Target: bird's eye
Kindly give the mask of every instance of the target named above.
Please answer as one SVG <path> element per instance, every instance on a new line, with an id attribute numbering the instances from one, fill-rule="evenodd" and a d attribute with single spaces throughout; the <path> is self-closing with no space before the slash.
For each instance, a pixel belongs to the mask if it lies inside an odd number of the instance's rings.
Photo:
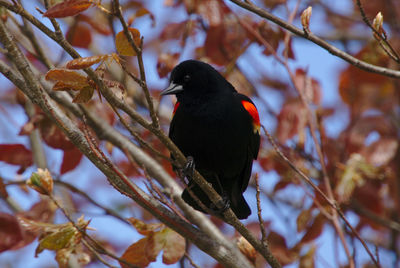
<path id="1" fill-rule="evenodd" d="M 191 78 L 189 75 L 185 75 L 183 80 L 184 80 L 185 83 L 189 82 Z"/>

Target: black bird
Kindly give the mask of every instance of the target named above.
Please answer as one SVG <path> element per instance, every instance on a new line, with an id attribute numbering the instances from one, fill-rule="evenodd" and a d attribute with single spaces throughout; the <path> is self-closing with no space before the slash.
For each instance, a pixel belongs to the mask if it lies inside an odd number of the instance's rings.
<path id="1" fill-rule="evenodd" d="M 183 61 L 173 69 L 170 76 L 170 86 L 160 94 L 164 95 L 175 94 L 177 99 L 174 109 L 174 114 L 170 125 L 169 136 L 186 157 L 190 156 L 194 159 L 195 167 L 202 175 L 223 198 L 239 219 L 245 219 L 252 213 L 242 194 L 246 190 L 251 175 L 253 159 L 257 158 L 260 142 L 260 121 L 256 107 L 248 97 L 237 92 L 231 84 L 210 65 L 200 61 L 192 60 Z M 188 188 L 200 199 L 205 206 L 213 210 L 215 206 L 197 184 L 189 178 L 189 184 L 182 194 L 182 198 L 190 205 L 197 210 L 204 211 L 192 197 L 188 191 Z"/>

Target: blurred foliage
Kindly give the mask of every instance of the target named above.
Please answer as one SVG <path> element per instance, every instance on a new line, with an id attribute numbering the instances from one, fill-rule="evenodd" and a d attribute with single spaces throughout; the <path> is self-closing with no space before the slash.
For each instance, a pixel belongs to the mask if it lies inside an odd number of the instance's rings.
<path id="1" fill-rule="evenodd" d="M 157 70 L 158 77 L 148 76 L 151 94 L 154 99 L 162 127 L 167 130 L 172 110 L 171 102 L 160 102 L 159 94 L 162 89 L 156 81 L 166 77 L 175 65 L 185 58 L 196 58 L 213 64 L 241 92 L 246 94 L 256 101 L 262 123 L 276 126 L 272 132 L 284 154 L 322 190 L 326 191 L 322 170 L 311 134 L 313 130 L 321 146 L 327 175 L 335 200 L 346 215 L 352 215 L 353 226 L 370 246 L 389 253 L 392 259 L 388 263 L 400 266 L 400 147 L 400 105 L 399 80 L 378 74 L 370 73 L 351 65 L 331 75 L 332 81 L 337 78 L 339 101 L 325 105 L 323 99 L 325 90 L 317 79 L 310 77 L 306 67 L 294 69 L 287 67 L 286 72 L 279 76 L 263 61 L 272 57 L 278 65 L 296 61 L 295 37 L 273 24 L 239 8 L 226 1 L 210 0 L 167 0 L 157 1 L 121 1 L 122 11 L 137 46 L 143 46 L 146 68 Z M 92 66 L 114 92 L 147 118 L 148 112 L 145 97 L 140 86 L 121 69 L 121 65 L 134 74 L 140 73 L 135 58 L 136 52 L 130 47 L 118 20 L 104 10 L 112 10 L 110 1 L 67 0 L 51 1 L 54 6 L 42 15 L 32 7 L 45 9 L 41 1 L 33 1 L 28 5 L 34 17 L 43 22 L 48 22 L 49 18 L 59 18 L 66 40 L 89 57 L 73 61 L 50 39 L 34 30 L 47 57 L 56 68 L 49 69 L 30 41 L 19 16 L 2 8 L 2 17 L 40 77 L 54 82 L 53 90 L 69 91 L 76 102 L 82 103 L 106 122 L 123 132 L 123 127 L 105 100 L 101 98 L 94 83 L 80 69 Z M 277 230 L 269 223 L 266 227 L 271 250 L 283 265 L 296 263 L 300 267 L 324 267 L 324 253 L 319 251 L 319 245 L 330 242 L 322 240 L 332 222 L 326 216 L 330 209 L 326 202 L 300 179 L 279 157 L 267 139 L 263 138 L 258 161 L 261 181 L 262 203 L 272 199 L 272 206 L 285 206 L 291 212 L 284 226 Z M 24 144 L 10 144 L 5 132 L 1 132 L 0 156 L 1 166 L 18 166 L 17 172 L 0 171 L 0 197 L 9 203 L 9 186 L 17 184 L 27 198 L 32 198 L 24 184 L 19 183 L 19 178 L 29 178 L 34 168 L 34 155 L 28 145 L 28 136 L 38 129 L 50 159 L 55 149 L 63 153 L 62 165 L 49 167 L 54 178 L 55 195 L 70 213 L 78 217 L 86 206 L 95 206 L 90 199 L 78 198 L 81 193 L 60 183 L 67 172 L 88 170 L 88 164 L 80 165 L 83 155 L 42 111 L 36 108 L 23 125 L 12 123 L 17 133 L 26 139 Z M 0 202 L 0 251 L 17 250 L 39 238 L 38 253 L 45 249 L 56 250 L 56 259 L 62 268 L 74 253 L 80 263 L 99 262 L 80 242 L 80 238 L 72 223 L 54 224 L 54 214 L 57 209 L 48 198 L 42 198 L 25 211 L 8 208 L 5 202 Z M 309 29 L 322 28 L 324 32 L 316 32 L 336 46 L 371 64 L 398 70 L 398 64 L 385 51 L 362 20 L 358 6 L 350 0 L 342 0 L 340 5 L 352 7 L 344 11 L 333 7 L 333 1 L 305 0 L 295 12 L 294 21 L 299 26 L 301 12 L 309 6 L 313 6 L 313 15 L 318 14 L 318 18 L 310 18 Z M 140 266 L 147 266 L 163 250 L 163 263 L 173 263 L 181 258 L 185 246 L 180 236 L 164 226 L 158 226 L 157 230 L 146 231 L 143 238 L 124 250 L 109 237 L 103 241 L 103 246 Z M 366 17 L 371 21 L 379 11 L 383 14 L 383 27 L 394 50 L 400 52 L 400 2 L 392 0 L 379 1 L 362 1 Z M 26 109 L 28 101 L 14 84 L 0 91 L 0 111 L 3 123 L 13 119 L 15 110 Z M 128 176 L 138 181 L 146 181 L 146 171 L 125 157 L 121 157 L 109 142 L 101 142 L 102 148 L 114 157 L 114 163 Z M 259 6 L 288 19 L 296 1 L 269 1 L 254 1 Z M 134 128 L 142 139 L 166 156 L 170 155 L 164 145 L 149 131 L 132 122 Z M 145 222 L 154 220 L 144 209 L 126 200 L 122 206 L 128 208 L 120 212 L 127 215 L 132 211 Z M 248 245 L 239 239 L 238 246 L 258 268 L 266 265 Z M 79 177 L 78 180 L 88 180 L 87 189 L 81 189 L 89 195 L 101 187 L 113 191 L 109 185 L 99 183 L 95 177 Z M 350 231 L 344 233 L 354 255 L 364 251 Z M 326 125 L 337 119 L 342 128 L 337 136 L 326 135 Z M 168 160 L 145 148 L 171 174 L 176 177 Z M 246 225 L 260 237 L 256 217 L 246 221 Z M 275 185 L 263 180 L 265 174 L 275 174 L 278 178 Z M 356 267 L 369 267 L 372 261 L 365 257 Z M 316 129 L 310 129 L 310 117 L 315 118 Z M 278 213 L 267 218 L 272 222 L 282 216 Z M 271 102 L 281 103 L 278 110 L 271 108 Z M 85 228 L 88 223 L 81 218 L 77 224 Z M 204 260 L 196 258 L 194 253 L 193 261 L 204 265 Z M 5 55 L 0 54 L 0 60 L 9 61 Z M 77 118 L 70 112 L 70 119 L 79 122 Z M 117 211 L 116 203 L 107 205 Z M 332 247 L 341 247 L 340 243 L 333 243 Z M 173 247 L 170 241 L 180 241 Z M 268 118 L 277 123 L 264 122 Z M 215 219 L 222 229 L 224 224 Z M 293 198 L 293 192 L 302 193 Z M 306 98 L 302 101 L 299 92 Z M 65 182 L 75 185 L 73 180 Z M 252 207 L 255 216 L 255 203 Z"/>

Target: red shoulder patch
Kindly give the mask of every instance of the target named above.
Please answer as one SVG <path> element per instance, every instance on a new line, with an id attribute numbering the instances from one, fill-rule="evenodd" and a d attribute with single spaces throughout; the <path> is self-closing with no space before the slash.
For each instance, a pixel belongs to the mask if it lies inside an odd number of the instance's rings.
<path id="1" fill-rule="evenodd" d="M 254 133 L 259 132 L 260 130 L 260 121 L 258 112 L 256 107 L 255 106 L 255 105 L 248 101 L 244 100 L 241 101 L 241 102 L 243 106 L 247 111 L 249 113 L 253 120 L 253 127 Z"/>
<path id="2" fill-rule="evenodd" d="M 173 116 L 176 112 L 176 111 L 180 104 L 179 102 L 176 102 L 174 106 L 173 112 Z"/>

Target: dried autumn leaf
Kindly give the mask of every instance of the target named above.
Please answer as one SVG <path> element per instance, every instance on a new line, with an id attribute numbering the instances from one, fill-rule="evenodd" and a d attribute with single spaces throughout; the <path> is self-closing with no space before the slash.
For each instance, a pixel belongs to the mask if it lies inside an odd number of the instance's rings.
<path id="1" fill-rule="evenodd" d="M 102 20 L 103 17 L 95 16 L 97 17 L 89 16 L 88 16 L 84 14 L 80 14 L 78 18 L 80 20 L 78 21 L 83 21 L 87 23 L 97 32 L 103 35 L 107 36 L 111 34 L 112 33 L 108 25 L 104 19 Z"/>
<path id="2" fill-rule="evenodd" d="M 170 54 L 172 53 L 161 53 L 158 58 L 157 65 L 157 71 L 159 75 L 160 78 L 166 77 L 171 71 L 174 68 L 178 61 L 180 54 L 178 53 Z"/>
<path id="3" fill-rule="evenodd" d="M 74 59 L 68 62 L 67 61 L 66 68 L 69 69 L 82 69 L 87 68 L 102 61 L 107 58 L 108 55 L 97 55 L 95 56 L 85 57 Z"/>
<path id="4" fill-rule="evenodd" d="M 364 149 L 363 152 L 362 152 L 368 162 L 369 163 L 376 166 L 380 166 L 385 165 L 391 161 L 396 155 L 397 149 L 398 151 L 399 142 L 397 138 L 381 138 Z"/>
<path id="5" fill-rule="evenodd" d="M 64 151 L 63 160 L 61 165 L 60 172 L 61 175 L 66 173 L 76 168 L 79 164 L 83 156 L 82 152 L 78 149 L 76 148 L 71 149 L 73 150 L 66 150 Z"/>
<path id="6" fill-rule="evenodd" d="M 70 16 L 74 16 L 84 11 L 93 5 L 93 1 L 91 0 L 66 0 L 49 8 L 43 15 L 44 17 L 55 18 L 61 18 Z"/>
<path id="7" fill-rule="evenodd" d="M 87 49 L 91 43 L 92 41 L 92 30 L 88 27 L 80 23 L 79 23 L 75 25 L 74 25 L 67 30 L 66 37 L 67 41 L 73 46 L 74 46 Z"/>
<path id="8" fill-rule="evenodd" d="M 93 88 L 89 86 L 80 90 L 78 94 L 74 97 L 73 102 L 76 103 L 85 103 L 89 101 L 92 97 L 94 92 L 94 88 Z"/>
<path id="9" fill-rule="evenodd" d="M 307 112 L 304 106 L 301 101 L 297 99 L 293 100 L 289 100 L 283 105 L 278 117 L 278 122 L 277 131 L 276 135 L 280 143 L 285 143 L 289 139 L 299 134 L 303 131 L 306 126 L 307 120 L 307 115 L 306 117 Z"/>
<path id="10" fill-rule="evenodd" d="M 199 14 L 209 23 L 207 24 L 211 27 L 219 26 L 222 22 L 224 18 L 225 14 L 229 12 L 229 8 L 222 1 L 214 0 L 203 0 L 205 1 L 200 1 L 196 6 L 197 12 L 195 12 Z"/>
<path id="11" fill-rule="evenodd" d="M 128 39 L 125 35 L 124 31 L 122 31 L 116 34 L 115 41 L 116 49 L 119 54 L 125 56 L 136 56 L 136 52 L 129 42 Z M 134 43 L 135 43 L 136 47 L 139 47 L 141 42 L 139 29 L 138 30 L 134 28 L 128 28 L 132 35 Z"/>
<path id="12" fill-rule="evenodd" d="M 51 193 L 53 189 L 53 181 L 52 177 L 50 173 L 47 169 L 44 169 L 38 168 L 38 170 L 36 173 L 32 173 L 31 177 L 26 181 L 27 185 L 38 192 L 42 194 L 43 194 L 47 195 Z"/>
<path id="13" fill-rule="evenodd" d="M 271 231 L 268 236 L 267 239 L 270 244 L 270 248 L 272 253 L 278 260 L 282 265 L 286 265 L 291 263 L 297 260 L 298 258 L 298 252 L 289 249 L 287 246 L 285 238 L 281 235 L 273 231 Z"/>
<path id="14" fill-rule="evenodd" d="M 143 235 L 149 235 L 149 234 L 160 230 L 164 225 L 160 223 L 156 223 L 148 224 L 138 219 L 132 218 L 128 218 L 127 220 L 133 225 L 138 232 L 139 233 Z"/>
<path id="15" fill-rule="evenodd" d="M 152 22 L 152 27 L 156 26 L 155 25 L 155 19 L 154 15 L 146 8 L 142 7 L 138 9 L 133 16 L 133 17 L 130 18 L 129 23 L 130 21 L 129 25 L 132 24 L 135 19 L 146 15 L 150 15 L 149 16 Z"/>
<path id="16" fill-rule="evenodd" d="M 304 70 L 300 68 L 296 70 L 294 82 L 297 89 L 302 92 L 307 102 L 311 102 L 317 105 L 320 104 L 321 98 L 322 98 L 321 89 L 319 82 L 314 79 L 313 79 L 307 75 L 306 71 L 304 71 Z"/>
<path id="17" fill-rule="evenodd" d="M 314 245 L 312 245 L 306 254 L 301 256 L 300 259 L 299 264 L 299 268 L 314 268 L 315 266 L 315 259 L 314 261 L 316 250 L 316 246 Z"/>
<path id="18" fill-rule="evenodd" d="M 64 133 L 64 132 L 57 127 L 52 121 L 47 118 L 46 118 L 40 122 L 38 126 L 41 135 L 44 142 L 49 146 L 53 148 L 65 150 L 70 150 L 76 147 L 74 145 Z"/>
<path id="19" fill-rule="evenodd" d="M 138 267 L 147 267 L 150 263 L 151 262 L 148 258 L 146 252 L 146 247 L 148 239 L 149 238 L 145 237 L 128 247 L 128 248 L 123 254 L 120 258 Z M 125 264 L 121 262 L 120 261 L 121 268 L 125 268 L 130 267 Z"/>
<path id="20" fill-rule="evenodd" d="M 345 202 L 349 200 L 355 188 L 362 186 L 365 182 L 366 177 L 373 177 L 379 171 L 368 163 L 367 163 L 365 159 L 362 155 L 355 153 L 349 156 L 351 157 L 347 160 L 344 171 L 335 189 L 335 191 L 338 197 L 339 202 Z"/>
<path id="21" fill-rule="evenodd" d="M 25 147 L 24 145 L 20 144 L 0 144 L 0 160 L 9 164 L 22 166 L 25 167 L 31 166 L 33 163 L 32 152 Z"/>
<path id="22" fill-rule="evenodd" d="M 165 228 L 160 232 L 156 233 L 156 235 L 160 233 L 162 234 L 164 243 L 163 248 L 163 253 L 162 257 L 163 263 L 168 264 L 173 264 L 179 261 L 183 256 L 184 255 L 186 246 L 185 239 L 180 235 L 176 232 L 169 228 Z"/>
<path id="23" fill-rule="evenodd" d="M 3 181 L 3 179 L 0 175 L 0 198 L 6 199 L 8 197 L 8 193 L 5 185 Z"/>
<path id="24" fill-rule="evenodd" d="M 323 228 L 326 222 L 326 218 L 321 214 L 318 214 L 315 218 L 313 222 L 309 227 L 307 231 L 301 240 L 300 243 L 307 243 L 312 241 L 318 237 L 319 237 L 323 230 Z"/>
<path id="25" fill-rule="evenodd" d="M 120 60 L 120 59 L 117 54 L 113 53 L 111 54 L 100 55 L 85 57 L 79 58 L 71 60 L 72 61 L 67 62 L 66 67 L 68 69 L 82 69 L 87 68 L 95 64 L 108 60 L 115 60 L 118 64 Z"/>
<path id="26" fill-rule="evenodd" d="M 46 80 L 49 80 L 62 83 L 65 85 L 69 86 L 73 89 L 77 90 L 81 90 L 89 85 L 87 79 L 87 77 L 83 75 L 78 73 L 78 72 L 66 69 L 53 69 L 49 71 L 48 71 L 45 77 Z"/>
<path id="27" fill-rule="evenodd" d="M 298 216 L 296 220 L 297 228 L 297 232 L 302 232 L 307 227 L 310 222 L 312 218 L 311 212 L 313 211 L 310 209 L 306 209 L 308 210 L 302 210 Z"/>
<path id="28" fill-rule="evenodd" d="M 10 249 L 22 240 L 23 238 L 22 232 L 19 224 L 16 217 L 12 215 L 6 213 L 0 212 L 0 238 L 1 236 L 0 243 L 0 253 L 9 249 Z"/>

